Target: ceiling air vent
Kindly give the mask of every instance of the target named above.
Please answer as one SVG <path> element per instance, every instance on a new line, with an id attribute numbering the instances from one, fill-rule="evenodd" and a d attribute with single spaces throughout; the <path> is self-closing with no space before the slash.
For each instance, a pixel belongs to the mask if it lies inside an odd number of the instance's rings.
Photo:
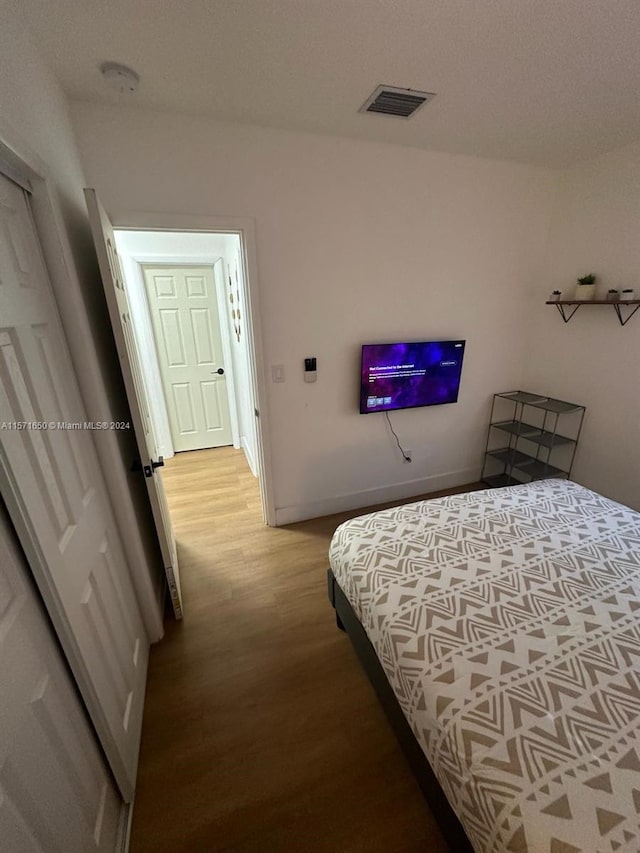
<path id="1" fill-rule="evenodd" d="M 434 98 L 435 93 L 420 92 L 415 90 L 379 85 L 361 107 L 359 112 L 377 113 L 405 118 L 409 118 L 422 106 Z"/>

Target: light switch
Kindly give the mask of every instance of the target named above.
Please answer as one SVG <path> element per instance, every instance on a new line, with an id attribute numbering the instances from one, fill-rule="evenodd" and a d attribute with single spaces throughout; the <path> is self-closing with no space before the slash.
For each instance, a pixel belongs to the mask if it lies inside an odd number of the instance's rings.
<path id="1" fill-rule="evenodd" d="M 283 364 L 279 364 L 275 365 L 272 365 L 271 372 L 272 370 L 272 380 L 274 383 L 283 382 L 285 381 L 285 370 Z"/>

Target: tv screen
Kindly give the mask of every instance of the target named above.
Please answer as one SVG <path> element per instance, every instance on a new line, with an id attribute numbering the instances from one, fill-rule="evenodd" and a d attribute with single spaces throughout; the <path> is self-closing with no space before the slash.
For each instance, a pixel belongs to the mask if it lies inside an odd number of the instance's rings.
<path id="1" fill-rule="evenodd" d="M 360 406 L 360 413 L 367 413 L 451 403 L 455 403 L 458 397 L 465 343 L 465 341 L 436 341 L 383 344 L 365 344 L 362 348 Z"/>

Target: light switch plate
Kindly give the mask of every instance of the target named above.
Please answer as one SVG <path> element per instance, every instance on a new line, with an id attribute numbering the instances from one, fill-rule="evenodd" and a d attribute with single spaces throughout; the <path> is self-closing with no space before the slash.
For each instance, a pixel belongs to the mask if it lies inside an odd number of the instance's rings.
<path id="1" fill-rule="evenodd" d="M 274 383 L 283 382 L 285 381 L 285 369 L 283 364 L 275 364 L 271 366 L 272 380 Z"/>

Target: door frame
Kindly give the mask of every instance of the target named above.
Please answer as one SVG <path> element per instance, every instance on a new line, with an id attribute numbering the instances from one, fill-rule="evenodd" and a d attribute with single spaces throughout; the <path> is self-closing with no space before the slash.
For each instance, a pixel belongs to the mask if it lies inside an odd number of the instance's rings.
<path id="1" fill-rule="evenodd" d="M 36 232 L 45 263 L 64 337 L 67 343 L 82 403 L 90 418 L 101 421 L 108 405 L 95 355 L 88 353 L 86 342 L 90 334 L 82 296 L 75 284 L 74 263 L 54 185 L 47 165 L 22 137 L 0 115 L 0 171 L 27 191 Z M 119 473 L 122 465 L 115 434 L 105 430 L 101 435 L 104 443 L 94 443 L 106 489 L 106 494 L 121 540 L 147 635 L 152 643 L 161 639 L 164 633 L 163 618 L 164 596 L 160 599 L 152 578 L 144 547 L 135 527 L 135 508 L 126 481 Z M 31 562 L 32 558 L 41 566 L 41 556 L 32 555 L 31 534 L 23 528 L 19 536 L 34 575 L 38 572 Z M 64 624 L 55 622 L 51 611 L 56 605 L 40 590 L 58 634 L 67 630 Z M 7 505 L 11 509 L 10 501 L 15 501 L 13 506 L 22 516 L 21 501 L 13 492 L 20 484 L 13 484 Z"/>
<path id="2" fill-rule="evenodd" d="M 161 265 L 171 265 L 177 267 L 200 266 L 212 267 L 216 300 L 228 388 L 229 407 L 233 448 L 240 448 L 239 430 L 236 399 L 236 387 L 231 355 L 229 331 L 222 314 L 226 310 L 224 295 L 219 292 L 216 267 L 223 262 L 222 257 L 214 255 L 193 256 L 181 255 L 164 255 L 149 253 L 130 253 L 127 249 L 126 254 L 135 266 L 136 281 L 130 282 L 127 276 L 127 269 L 123 271 L 125 286 L 141 288 L 144 296 L 145 314 L 144 323 L 154 343 L 154 370 L 157 374 L 158 383 L 162 386 L 161 374 L 157 349 L 158 344 L 154 332 L 142 266 Z M 165 396 L 163 392 L 162 407 L 162 424 L 154 424 L 154 417 L 157 413 L 152 411 L 152 424 L 155 432 L 158 426 L 162 426 L 162 440 L 157 451 L 169 459 L 175 453 L 169 426 L 169 419 Z M 113 227 L 117 239 L 119 231 L 132 230 Z M 156 409 L 156 401 L 150 397 L 150 407 Z M 122 261 L 123 252 L 119 247 L 118 251 Z"/>
<path id="3" fill-rule="evenodd" d="M 266 377 L 263 350 L 255 233 L 255 224 L 252 218 L 225 216 L 192 215 L 173 213 L 155 213 L 136 211 L 118 211 L 110 213 L 114 230 L 193 232 L 238 234 L 243 260 L 243 294 L 246 306 L 245 316 L 251 373 L 251 391 L 256 413 L 257 465 L 264 521 L 268 526 L 276 526 L 276 518 L 270 447 L 270 435 L 268 419 Z"/>

